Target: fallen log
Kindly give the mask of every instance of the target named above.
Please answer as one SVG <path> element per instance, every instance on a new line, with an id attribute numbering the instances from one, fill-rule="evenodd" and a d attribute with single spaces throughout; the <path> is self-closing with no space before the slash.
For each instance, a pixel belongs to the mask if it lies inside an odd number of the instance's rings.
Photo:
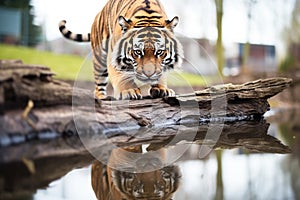
<path id="1" fill-rule="evenodd" d="M 0 145 L 5 146 L 43 138 L 60 137 L 60 136 L 92 133 L 103 134 L 107 139 L 116 136 L 125 136 L 125 140 L 118 139 L 118 145 L 127 145 L 130 137 L 132 142 L 137 131 L 139 140 L 152 140 L 155 135 L 171 135 L 178 131 L 181 126 L 192 126 L 196 124 L 216 121 L 220 122 L 241 120 L 260 119 L 270 107 L 267 100 L 291 85 L 291 79 L 283 78 L 273 78 L 254 81 L 239 85 L 226 84 L 217 86 L 213 86 L 201 91 L 197 91 L 192 94 L 186 94 L 160 99 L 147 98 L 137 101 L 99 101 L 94 99 L 92 91 L 76 88 L 72 88 L 69 84 L 53 79 L 54 74 L 48 67 L 27 65 L 19 62 L 14 63 L 4 62 L 0 65 Z M 148 132 L 143 139 L 141 132 Z"/>

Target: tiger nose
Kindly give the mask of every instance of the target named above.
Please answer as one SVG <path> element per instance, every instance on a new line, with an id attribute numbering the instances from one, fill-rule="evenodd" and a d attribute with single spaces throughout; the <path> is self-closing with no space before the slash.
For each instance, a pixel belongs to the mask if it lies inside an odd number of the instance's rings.
<path id="1" fill-rule="evenodd" d="M 153 64 L 147 64 L 143 66 L 144 72 L 143 72 L 147 77 L 151 77 L 155 72 L 155 65 Z"/>

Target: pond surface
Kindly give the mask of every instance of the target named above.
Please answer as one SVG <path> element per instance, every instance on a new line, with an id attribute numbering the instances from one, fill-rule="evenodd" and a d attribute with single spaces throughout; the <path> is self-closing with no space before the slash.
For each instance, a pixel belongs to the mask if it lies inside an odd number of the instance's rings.
<path id="1" fill-rule="evenodd" d="M 113 175 L 123 176 L 122 182 L 120 191 L 129 192 L 136 195 L 142 194 L 139 199 L 159 199 L 158 196 L 165 196 L 161 199 L 167 199 L 172 195 L 174 200 L 197 200 L 202 199 L 213 200 L 226 199 L 230 200 L 239 199 L 251 200 L 256 199 L 263 200 L 268 199 L 281 200 L 300 199 L 300 110 L 294 109 L 286 109 L 284 110 L 273 110 L 267 113 L 266 117 L 267 121 L 258 122 L 257 126 L 251 122 L 249 125 L 249 132 L 241 134 L 235 133 L 231 134 L 221 135 L 220 139 L 214 146 L 214 150 L 208 151 L 204 154 L 202 148 L 206 146 L 202 141 L 196 141 L 197 144 L 191 145 L 181 158 L 170 168 L 157 170 L 157 174 L 151 174 L 151 172 L 145 172 L 143 176 L 132 172 L 122 173 L 122 174 L 112 171 Z M 67 168 L 62 170 L 61 178 L 53 177 L 53 181 L 46 188 L 47 182 L 44 183 L 45 188 L 35 190 L 36 192 L 17 199 L 52 200 L 97 200 L 95 190 L 98 195 L 110 195 L 111 191 L 103 189 L 103 185 L 98 181 L 108 177 L 103 173 L 98 170 L 104 165 L 94 163 L 93 168 L 90 164 L 82 166 L 78 169 Z M 2 175 L 0 180 L 0 186 L 5 188 L 6 180 Z M 44 171 L 49 177 L 51 177 L 51 171 Z M 54 157 L 52 169 L 55 171 L 55 159 Z M 144 179 L 138 181 L 134 183 L 135 179 Z M 157 175 L 161 175 L 161 177 L 153 177 Z M 153 186 L 149 186 L 152 180 Z M 111 199 L 117 199 L 116 195 Z M 153 197 L 146 197 L 147 194 Z M 62 162 L 57 159 L 57 163 Z M 266 126 L 266 132 L 263 130 Z M 145 188 L 148 183 L 148 189 Z M 93 177 L 91 174 L 93 170 Z"/>

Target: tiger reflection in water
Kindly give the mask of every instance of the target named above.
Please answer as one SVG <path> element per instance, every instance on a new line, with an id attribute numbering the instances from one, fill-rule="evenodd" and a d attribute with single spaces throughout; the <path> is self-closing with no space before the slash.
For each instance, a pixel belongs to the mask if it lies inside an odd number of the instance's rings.
<path id="1" fill-rule="evenodd" d="M 137 169 L 132 168 L 131 164 L 127 164 L 126 160 L 132 160 L 132 158 L 125 153 L 129 151 L 136 153 L 141 153 L 141 146 L 128 149 L 114 149 L 109 159 L 109 166 L 103 165 L 101 162 L 97 161 L 92 165 L 92 186 L 98 200 L 133 200 L 137 199 L 142 200 L 171 200 L 179 185 L 181 174 L 179 168 L 173 165 L 161 168 L 158 167 L 162 165 L 162 160 L 164 157 L 163 152 L 158 156 L 152 156 L 140 158 L 135 161 Z M 148 172 L 138 172 L 142 169 Z M 123 170 L 122 170 L 116 165 L 122 166 Z"/>

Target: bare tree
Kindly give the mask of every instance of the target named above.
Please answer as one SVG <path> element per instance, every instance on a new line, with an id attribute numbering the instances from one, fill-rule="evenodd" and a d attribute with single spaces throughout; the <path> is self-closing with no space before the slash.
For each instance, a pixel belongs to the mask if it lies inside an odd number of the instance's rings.
<path id="1" fill-rule="evenodd" d="M 242 64 L 243 70 L 241 71 L 245 72 L 245 68 L 247 65 L 248 60 L 249 56 L 250 46 L 250 41 L 251 27 L 252 29 L 251 24 L 253 12 L 252 13 L 254 5 L 257 3 L 257 0 L 246 0 L 247 12 L 247 20 L 248 18 L 247 25 L 247 40 L 244 46 L 243 53 Z"/>
<path id="2" fill-rule="evenodd" d="M 222 32 L 222 27 L 223 9 L 223 0 L 215 0 L 216 9 L 217 27 L 218 32 L 217 45 L 217 59 L 218 69 L 221 74 L 222 74 L 224 66 L 224 50 L 223 45 Z"/>
<path id="3" fill-rule="evenodd" d="M 289 42 L 292 43 L 299 43 L 300 41 L 300 0 L 296 0 L 295 2 L 294 9 L 293 9 L 291 21 L 289 31 L 287 32 L 289 36 Z"/>
<path id="4" fill-rule="evenodd" d="M 300 0 L 296 0 L 294 5 L 293 12 L 292 12 L 290 25 L 284 30 L 283 36 L 286 42 L 287 52 L 285 59 L 281 62 L 280 66 L 280 70 L 283 71 L 287 71 L 293 68 L 298 67 L 300 66 L 298 55 L 298 48 L 300 41 Z"/>

